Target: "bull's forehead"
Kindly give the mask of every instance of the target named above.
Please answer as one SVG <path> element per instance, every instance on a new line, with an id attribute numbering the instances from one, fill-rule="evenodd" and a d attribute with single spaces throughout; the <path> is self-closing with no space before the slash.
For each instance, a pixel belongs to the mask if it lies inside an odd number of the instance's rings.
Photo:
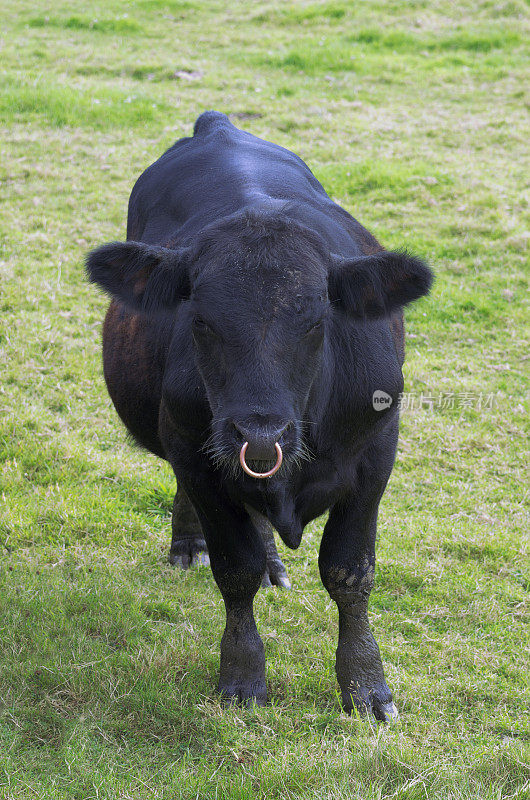
<path id="1" fill-rule="evenodd" d="M 194 298 L 198 304 L 206 303 L 213 313 L 216 309 L 230 313 L 231 309 L 241 311 L 245 309 L 262 318 L 270 318 L 294 313 L 303 317 L 315 315 L 327 300 L 327 282 L 324 270 L 315 269 L 312 265 L 290 265 L 286 264 L 268 265 L 266 269 L 247 264 L 243 261 L 221 269 L 212 265 L 203 270 L 194 287 Z"/>

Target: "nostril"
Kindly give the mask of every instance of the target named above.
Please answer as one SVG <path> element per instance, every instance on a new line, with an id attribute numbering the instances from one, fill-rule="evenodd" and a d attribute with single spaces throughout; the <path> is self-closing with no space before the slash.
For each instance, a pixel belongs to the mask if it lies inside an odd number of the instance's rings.
<path id="1" fill-rule="evenodd" d="M 252 419 L 241 421 L 231 420 L 232 434 L 235 446 L 240 450 L 247 443 L 245 458 L 250 462 L 275 462 L 277 458 L 277 445 L 282 448 L 286 447 L 289 430 L 294 427 L 293 421 L 283 422 L 279 416 L 271 416 L 269 417 L 263 416 L 256 420 Z"/>
<path id="2" fill-rule="evenodd" d="M 241 445 L 246 441 L 251 444 L 258 443 L 262 446 L 269 447 L 274 451 L 274 446 L 293 426 L 293 422 L 291 421 L 280 427 L 276 427 L 264 424 L 259 426 L 247 427 L 236 422 L 231 422 L 235 430 L 237 439 L 241 441 Z"/>
<path id="3" fill-rule="evenodd" d="M 286 433 L 292 428 L 293 424 L 292 422 L 288 422 L 286 425 L 277 432 L 277 437 L 276 441 L 277 441 Z"/>
<path id="4" fill-rule="evenodd" d="M 249 436 L 249 432 L 244 429 L 244 428 L 239 426 L 238 424 L 234 422 L 233 426 L 238 436 L 242 441 L 242 444 L 244 441 L 248 441 Z"/>

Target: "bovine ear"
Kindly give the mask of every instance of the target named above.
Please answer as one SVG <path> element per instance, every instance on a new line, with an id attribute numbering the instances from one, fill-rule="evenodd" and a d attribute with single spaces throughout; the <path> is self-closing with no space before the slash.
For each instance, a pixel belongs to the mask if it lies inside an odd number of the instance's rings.
<path id="1" fill-rule="evenodd" d="M 425 262 L 405 252 L 393 251 L 383 251 L 348 261 L 332 255 L 332 264 L 328 281 L 328 290 L 330 301 L 341 308 L 347 313 L 358 318 L 375 318 L 389 315 L 395 310 L 421 297 L 429 292 L 433 279 L 433 274 Z"/>
<path id="2" fill-rule="evenodd" d="M 189 295 L 190 287 L 186 250 L 172 250 L 133 241 L 108 243 L 89 253 L 86 260 L 86 269 L 89 280 L 99 285 L 108 293 L 135 311 L 154 313 L 172 308 Z"/>

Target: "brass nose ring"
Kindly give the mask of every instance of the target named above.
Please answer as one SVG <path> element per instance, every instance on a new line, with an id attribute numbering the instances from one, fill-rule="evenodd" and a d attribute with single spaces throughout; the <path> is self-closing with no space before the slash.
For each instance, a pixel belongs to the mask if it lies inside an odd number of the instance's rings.
<path id="1" fill-rule="evenodd" d="M 276 463 L 272 469 L 266 472 L 260 473 L 252 471 L 246 463 L 245 454 L 249 444 L 247 440 L 243 445 L 240 452 L 240 463 L 244 471 L 250 476 L 256 478 L 268 478 L 275 474 L 279 469 L 283 460 L 283 454 L 280 446 L 276 441 L 275 446 L 277 455 L 277 459 Z"/>

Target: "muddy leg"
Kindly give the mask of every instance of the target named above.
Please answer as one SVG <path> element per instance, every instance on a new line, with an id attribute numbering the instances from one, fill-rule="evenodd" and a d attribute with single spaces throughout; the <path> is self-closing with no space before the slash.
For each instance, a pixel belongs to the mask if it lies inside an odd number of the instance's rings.
<path id="1" fill-rule="evenodd" d="M 367 612 L 368 601 L 374 578 L 375 552 L 375 515 L 369 520 L 363 520 L 356 498 L 333 507 L 326 525 L 320 551 L 319 564 L 322 580 L 331 597 L 337 604 L 339 615 L 339 636 L 336 654 L 336 671 L 345 711 L 351 711 L 355 706 L 361 714 L 370 713 L 380 720 L 387 721 L 398 715 L 385 679 L 379 649 L 371 630 Z"/>
<path id="2" fill-rule="evenodd" d="M 319 568 L 324 585 L 337 605 L 339 614 L 339 634 L 336 655 L 336 671 L 345 711 L 351 711 L 355 707 L 361 713 L 373 714 L 378 720 L 387 721 L 397 718 L 397 711 L 389 688 L 385 680 L 379 649 L 371 630 L 367 612 L 369 596 L 374 582 L 375 550 L 378 507 L 392 468 L 397 438 L 397 426 L 382 434 L 358 465 L 356 484 L 351 491 L 332 507 L 322 538 L 319 556 Z"/>

